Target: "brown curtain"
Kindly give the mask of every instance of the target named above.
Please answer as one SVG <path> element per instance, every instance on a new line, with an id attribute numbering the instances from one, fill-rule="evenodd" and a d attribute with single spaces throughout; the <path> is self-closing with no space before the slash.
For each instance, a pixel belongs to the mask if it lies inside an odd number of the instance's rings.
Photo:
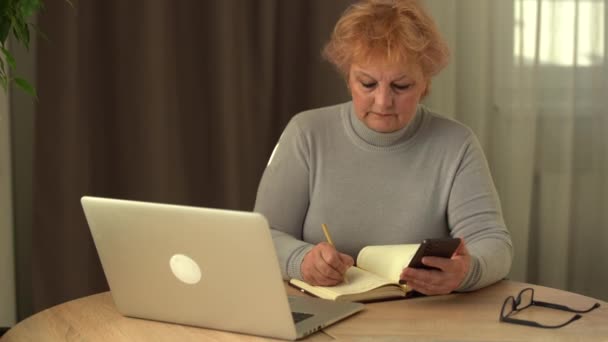
<path id="1" fill-rule="evenodd" d="M 69 300 L 105 290 L 107 286 L 79 201 L 81 196 L 90 195 L 211 207 L 252 210 L 259 179 L 280 133 L 292 115 L 302 110 L 349 100 L 344 82 L 328 63 L 321 60 L 320 51 L 338 17 L 351 1 L 325 0 L 154 0 L 90 0 L 74 2 L 74 8 L 61 1 L 48 1 L 38 24 L 49 40 L 39 40 L 37 55 L 37 85 L 39 96 L 35 125 L 32 246 L 32 312 Z"/>

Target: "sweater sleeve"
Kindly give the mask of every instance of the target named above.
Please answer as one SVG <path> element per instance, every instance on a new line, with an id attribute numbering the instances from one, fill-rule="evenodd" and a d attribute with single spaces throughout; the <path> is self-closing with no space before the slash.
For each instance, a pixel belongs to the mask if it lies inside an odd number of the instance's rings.
<path id="1" fill-rule="evenodd" d="M 297 124 L 295 116 L 284 130 L 265 170 L 259 185 L 254 210 L 264 215 L 269 222 L 273 239 L 283 278 L 288 279 L 293 278 L 302 279 L 300 268 L 303 258 L 313 245 L 302 241 L 304 220 L 308 209 L 309 199 L 309 148 Z"/>
<path id="2" fill-rule="evenodd" d="M 471 291 L 484 287 L 502 279 L 508 274 L 512 261 L 512 244 L 510 236 L 503 219 L 500 204 L 485 156 L 479 143 L 472 133 L 461 149 L 460 158 L 455 173 L 448 201 L 448 222 L 452 236 L 464 238 L 468 250 L 472 257 L 468 273 L 457 291 Z"/>

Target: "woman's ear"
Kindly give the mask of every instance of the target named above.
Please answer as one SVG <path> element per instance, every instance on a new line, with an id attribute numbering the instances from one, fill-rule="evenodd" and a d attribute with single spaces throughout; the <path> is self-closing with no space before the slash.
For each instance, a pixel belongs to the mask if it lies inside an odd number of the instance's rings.
<path id="1" fill-rule="evenodd" d="M 350 91 L 351 91 L 350 82 L 350 67 L 351 69 L 350 65 L 348 68 L 342 69 L 341 68 L 341 73 L 346 84 L 347 89 Z"/>
<path id="2" fill-rule="evenodd" d="M 431 86 L 431 81 L 430 79 L 426 81 L 426 83 L 425 88 L 422 93 L 421 98 L 425 98 L 430 92 Z"/>
<path id="3" fill-rule="evenodd" d="M 350 77 L 349 73 L 345 73 L 343 76 L 343 78 L 346 84 L 346 86 L 349 91 L 351 90 L 350 87 Z"/>

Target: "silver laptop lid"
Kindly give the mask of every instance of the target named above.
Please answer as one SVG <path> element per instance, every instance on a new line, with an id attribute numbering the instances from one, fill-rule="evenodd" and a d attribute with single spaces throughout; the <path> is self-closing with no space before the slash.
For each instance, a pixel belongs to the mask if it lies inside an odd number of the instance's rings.
<path id="1" fill-rule="evenodd" d="M 128 316 L 286 339 L 299 337 L 295 329 L 267 221 L 261 214 L 253 213 L 88 197 L 81 200 L 115 304 L 121 313 Z"/>

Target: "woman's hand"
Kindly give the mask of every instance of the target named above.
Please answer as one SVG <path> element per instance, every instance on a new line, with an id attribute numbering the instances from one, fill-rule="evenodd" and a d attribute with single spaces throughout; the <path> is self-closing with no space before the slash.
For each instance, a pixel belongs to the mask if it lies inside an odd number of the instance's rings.
<path id="1" fill-rule="evenodd" d="M 321 242 L 308 252 L 305 256 L 301 265 L 301 273 L 304 281 L 312 285 L 323 286 L 330 286 L 339 284 L 344 280 L 344 276 L 348 268 L 354 265 L 354 261 L 351 256 L 338 252 L 333 246 L 325 242 Z"/>
<path id="2" fill-rule="evenodd" d="M 462 238 L 460 244 L 453 256 L 450 259 L 438 257 L 423 257 L 422 262 L 428 266 L 437 268 L 440 270 L 433 270 L 410 268 L 405 268 L 400 275 L 400 279 L 407 282 L 408 287 L 426 295 L 438 295 L 451 293 L 462 283 L 468 271 L 471 258 Z"/>

